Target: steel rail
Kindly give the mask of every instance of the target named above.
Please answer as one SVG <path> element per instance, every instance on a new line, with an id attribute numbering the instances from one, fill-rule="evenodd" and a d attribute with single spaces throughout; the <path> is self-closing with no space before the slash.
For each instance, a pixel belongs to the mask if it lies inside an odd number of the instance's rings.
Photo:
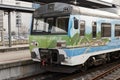
<path id="1" fill-rule="evenodd" d="M 119 64 L 120 64 L 120 62 L 118 59 L 117 61 L 106 64 L 102 66 L 94 67 L 89 68 L 86 72 L 80 72 L 82 71 L 74 73 L 69 75 L 65 77 L 63 77 L 59 80 L 75 80 L 73 79 L 78 80 L 83 80 L 81 79 L 86 80 L 90 80 L 94 79 L 97 75 L 101 75 L 99 74 L 106 72 L 104 71 L 108 71 L 108 69 L 110 69 L 114 67 Z M 118 76 L 119 77 L 115 77 L 115 80 L 118 80 L 120 77 Z M 110 75 L 105 76 L 107 77 Z M 116 72 L 116 71 L 115 70 L 115 72 Z M 113 74 L 114 76 L 114 73 Z M 118 75 L 119 75 L 119 74 L 118 73 Z M 105 78 L 105 77 L 104 76 L 104 78 Z M 98 80 L 98 79 L 97 78 L 97 80 Z M 108 80 L 109 80 L 109 79 L 108 78 Z M 112 79 L 111 78 L 111 80 L 112 80 Z"/>
<path id="2" fill-rule="evenodd" d="M 97 76 L 92 79 L 93 80 L 98 80 L 112 73 L 120 68 L 120 64 L 118 64 L 118 65 L 113 67 L 106 71 Z"/>

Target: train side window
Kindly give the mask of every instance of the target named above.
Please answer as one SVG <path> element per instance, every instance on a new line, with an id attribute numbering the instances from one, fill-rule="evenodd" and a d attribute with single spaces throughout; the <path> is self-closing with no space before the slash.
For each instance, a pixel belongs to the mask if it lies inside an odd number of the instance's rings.
<path id="1" fill-rule="evenodd" d="M 85 36 L 85 21 L 80 21 L 80 36 Z"/>
<path id="2" fill-rule="evenodd" d="M 74 17 L 74 28 L 77 29 L 78 29 L 78 24 L 79 20 Z"/>
<path id="3" fill-rule="evenodd" d="M 92 22 L 92 37 L 95 38 L 96 38 L 96 31 L 97 33 L 96 28 L 97 27 L 96 22 Z"/>
<path id="4" fill-rule="evenodd" d="M 116 24 L 115 27 L 115 37 L 116 37 L 120 36 L 120 24 Z"/>
<path id="5" fill-rule="evenodd" d="M 101 26 L 101 37 L 111 37 L 111 24 L 109 23 L 102 23 Z"/>

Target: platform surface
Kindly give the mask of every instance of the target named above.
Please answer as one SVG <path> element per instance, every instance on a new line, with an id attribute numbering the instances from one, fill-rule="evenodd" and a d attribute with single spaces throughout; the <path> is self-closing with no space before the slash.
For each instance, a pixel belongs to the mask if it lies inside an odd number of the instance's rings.
<path id="1" fill-rule="evenodd" d="M 25 48 L 23 47 L 28 47 L 28 45 L 15 45 L 17 46 L 7 47 L 2 46 L 4 47 L 0 47 L 0 64 L 12 63 L 13 62 L 25 60 L 30 60 L 31 58 L 30 52 L 29 49 L 21 50 L 14 50 L 19 47 L 23 48 L 21 47 Z M 1 50 L 5 49 L 3 50 L 14 49 L 11 51 L 7 51 L 1 52 Z"/>

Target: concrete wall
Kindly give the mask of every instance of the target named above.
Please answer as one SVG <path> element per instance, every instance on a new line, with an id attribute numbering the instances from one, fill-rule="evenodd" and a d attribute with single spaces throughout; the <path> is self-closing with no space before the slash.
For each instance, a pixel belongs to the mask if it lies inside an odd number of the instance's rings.
<path id="1" fill-rule="evenodd" d="M 39 74 L 45 72 L 44 70 L 41 70 L 39 64 L 41 63 L 37 63 L 30 60 L 24 60 L 26 61 L 22 61 L 10 63 L 4 64 L 0 64 L 0 80 L 5 80 L 3 79 L 8 80 L 14 80 L 26 77 L 33 75 Z"/>

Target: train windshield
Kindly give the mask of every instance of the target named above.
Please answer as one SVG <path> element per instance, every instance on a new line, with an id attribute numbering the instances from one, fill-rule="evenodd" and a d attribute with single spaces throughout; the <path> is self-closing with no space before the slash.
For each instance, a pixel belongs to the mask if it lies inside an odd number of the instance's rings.
<path id="1" fill-rule="evenodd" d="M 34 18 L 34 22 L 32 31 L 33 35 L 34 33 L 41 34 L 49 33 L 50 34 L 56 34 L 67 33 L 68 31 L 68 26 L 69 18 L 67 17 L 59 17 L 55 18 L 47 18 L 43 19 L 39 18 Z"/>

